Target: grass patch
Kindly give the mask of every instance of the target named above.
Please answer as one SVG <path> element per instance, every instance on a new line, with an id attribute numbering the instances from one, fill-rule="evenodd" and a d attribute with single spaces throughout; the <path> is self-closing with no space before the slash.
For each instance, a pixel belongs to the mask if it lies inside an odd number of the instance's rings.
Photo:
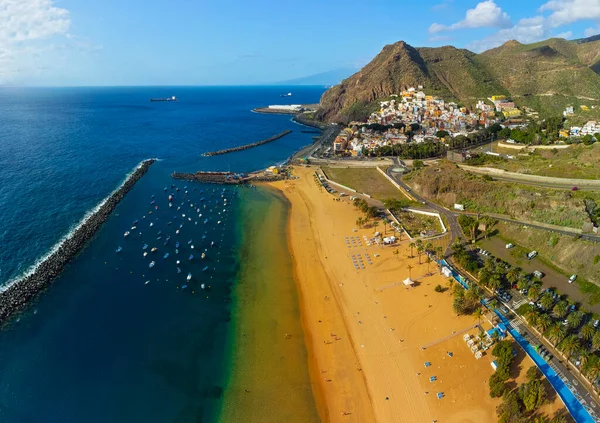
<path id="1" fill-rule="evenodd" d="M 582 279 L 577 281 L 578 285 L 582 293 L 588 294 L 588 302 L 592 305 L 596 304 L 600 302 L 600 287 L 590 282 L 589 282 Z"/>
<path id="2" fill-rule="evenodd" d="M 406 211 L 406 212 L 396 213 L 396 217 L 412 238 L 422 235 L 420 234 L 424 232 L 426 236 L 430 236 L 441 233 L 442 229 L 438 218 L 437 217 L 420 214 Z"/>
<path id="3" fill-rule="evenodd" d="M 377 169 L 371 168 L 346 168 L 322 167 L 329 179 L 356 190 L 359 192 L 368 194 L 374 198 L 382 201 L 389 198 L 401 200 L 405 200 L 408 198 L 403 194 L 382 175 Z"/>

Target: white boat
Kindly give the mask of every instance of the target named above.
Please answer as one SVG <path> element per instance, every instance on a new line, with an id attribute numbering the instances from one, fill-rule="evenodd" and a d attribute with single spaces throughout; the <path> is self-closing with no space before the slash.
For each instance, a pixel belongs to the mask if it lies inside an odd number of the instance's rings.
<path id="1" fill-rule="evenodd" d="M 205 289 L 205 285 L 203 282 L 201 285 L 201 289 Z"/>
<path id="2" fill-rule="evenodd" d="M 155 248 L 154 246 L 151 250 L 151 252 L 156 252 L 157 250 L 156 246 Z"/>
<path id="3" fill-rule="evenodd" d="M 147 256 L 148 252 L 144 252 L 143 255 L 145 258 Z"/>
<path id="4" fill-rule="evenodd" d="M 124 237 L 127 237 L 130 233 L 131 232 L 127 231 L 124 233 Z"/>
<path id="5" fill-rule="evenodd" d="M 191 280 L 192 276 L 191 272 L 190 274 L 189 272 L 187 278 L 188 281 Z"/>
<path id="6" fill-rule="evenodd" d="M 152 268 L 155 264 L 155 262 L 153 261 L 149 264 L 149 268 Z"/>
<path id="7" fill-rule="evenodd" d="M 201 258 L 204 259 L 206 255 L 205 255 L 204 251 L 201 255 Z"/>

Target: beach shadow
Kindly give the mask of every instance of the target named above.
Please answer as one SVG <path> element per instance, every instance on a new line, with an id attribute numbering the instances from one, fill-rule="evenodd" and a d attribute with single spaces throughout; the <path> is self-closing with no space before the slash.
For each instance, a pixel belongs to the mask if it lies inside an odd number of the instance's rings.
<path id="1" fill-rule="evenodd" d="M 526 353 L 520 348 L 516 348 L 517 354 L 511 366 L 510 373 L 510 378 L 513 379 L 517 379 L 523 370 L 524 365 L 523 364 L 524 361 L 526 357 Z M 516 347 L 516 343 L 515 346 Z"/>

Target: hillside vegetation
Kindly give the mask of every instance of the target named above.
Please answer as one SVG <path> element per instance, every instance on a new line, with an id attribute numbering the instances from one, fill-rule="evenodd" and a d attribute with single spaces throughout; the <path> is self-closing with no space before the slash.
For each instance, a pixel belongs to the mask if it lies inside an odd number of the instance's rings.
<path id="1" fill-rule="evenodd" d="M 491 181 L 483 177 L 471 174 L 460 169 L 455 164 L 443 161 L 436 165 L 428 166 L 413 172 L 403 179 L 420 194 L 451 209 L 455 203 L 464 204 L 467 211 L 500 214 L 509 216 L 513 218 L 546 223 L 556 225 L 581 229 L 584 222 L 589 221 L 583 201 L 587 197 L 595 199 L 598 203 L 600 196 L 596 193 L 577 191 L 551 189 L 539 187 L 534 187 L 499 181 Z"/>
<path id="2" fill-rule="evenodd" d="M 565 149 L 538 149 L 529 153 L 516 154 L 516 150 L 495 147 L 495 151 L 507 154 L 515 155 L 515 159 L 497 159 L 492 163 L 484 163 L 483 165 L 508 171 L 535 175 L 566 178 L 585 179 L 600 179 L 600 143 L 596 143 L 592 145 L 574 144 Z"/>
<path id="3" fill-rule="evenodd" d="M 437 95 L 449 100 L 455 100 L 467 105 L 472 105 L 479 99 L 499 94 L 511 96 L 517 104 L 534 106 L 543 114 L 557 114 L 568 104 L 600 104 L 600 40 L 596 38 L 571 41 L 555 38 L 528 45 L 510 41 L 501 46 L 479 54 L 449 46 L 434 48 L 415 48 L 402 41 L 387 46 L 368 64 L 361 70 L 324 93 L 321 100 L 321 108 L 316 116 L 324 120 L 346 122 L 350 120 L 363 119 L 377 107 L 377 101 L 409 87 L 424 86 L 427 94 Z"/>

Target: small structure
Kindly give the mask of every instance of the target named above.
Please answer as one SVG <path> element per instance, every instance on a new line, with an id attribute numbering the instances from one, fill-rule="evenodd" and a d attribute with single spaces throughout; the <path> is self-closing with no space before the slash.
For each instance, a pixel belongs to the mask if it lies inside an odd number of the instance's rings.
<path id="1" fill-rule="evenodd" d="M 496 360 L 495 360 L 491 362 L 491 365 L 495 372 L 497 369 L 498 365 Z"/>
<path id="2" fill-rule="evenodd" d="M 405 286 L 412 286 L 414 285 L 414 281 L 412 281 L 410 277 L 408 278 L 406 278 L 403 282 Z"/>

